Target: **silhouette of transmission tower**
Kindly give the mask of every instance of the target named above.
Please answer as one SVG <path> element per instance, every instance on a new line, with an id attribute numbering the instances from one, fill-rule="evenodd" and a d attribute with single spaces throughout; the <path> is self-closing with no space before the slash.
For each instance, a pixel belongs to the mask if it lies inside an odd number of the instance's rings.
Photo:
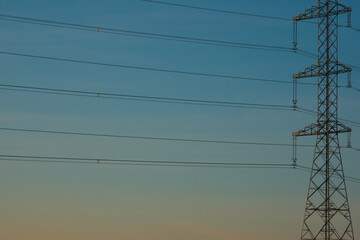
<path id="1" fill-rule="evenodd" d="M 351 132 L 351 129 L 338 121 L 338 75 L 342 73 L 352 72 L 350 68 L 338 62 L 338 14 L 348 13 L 348 25 L 350 25 L 350 17 L 351 9 L 341 4 L 334 0 L 319 0 L 317 3 L 294 18 L 293 17 L 295 27 L 297 22 L 303 20 L 318 19 L 318 58 L 316 63 L 293 76 L 295 81 L 300 78 L 317 77 L 318 100 L 317 113 L 317 121 L 298 131 L 293 133 L 293 137 L 302 136 L 317 135 L 316 143 L 303 223 L 301 236 L 301 240 L 354 240 L 353 228 L 351 218 L 342 161 L 339 143 L 338 134 L 341 133 Z M 294 39 L 294 50 L 296 50 L 296 42 Z M 296 156 L 293 163 L 296 165 Z"/>

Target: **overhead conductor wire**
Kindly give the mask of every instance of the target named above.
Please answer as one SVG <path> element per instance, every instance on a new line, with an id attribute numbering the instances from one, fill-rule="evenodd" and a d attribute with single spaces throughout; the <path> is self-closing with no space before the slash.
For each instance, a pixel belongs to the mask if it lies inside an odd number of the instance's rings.
<path id="1" fill-rule="evenodd" d="M 230 41 L 211 39 L 184 36 L 165 34 L 137 31 L 114 28 L 94 26 L 82 24 L 57 21 L 25 17 L 2 14 L 0 14 L 0 20 L 4 20 L 24 23 L 55 27 L 67 28 L 75 30 L 90 31 L 95 32 L 115 34 L 126 35 L 136 37 L 146 38 L 150 38 L 173 41 L 187 42 L 192 43 L 214 45 L 231 47 L 248 48 L 253 49 L 264 50 L 279 51 L 288 52 L 292 51 L 292 48 L 288 47 L 272 45 L 250 43 L 246 43 Z"/>
<path id="2" fill-rule="evenodd" d="M 165 167 L 175 167 L 208 168 L 232 168 L 236 169 L 240 168 L 251 169 L 295 169 L 308 172 L 312 169 L 307 167 L 301 166 L 295 166 L 291 164 L 273 163 L 250 163 L 228 162 L 214 162 L 192 161 L 176 161 L 154 160 L 141 160 L 119 159 L 88 158 L 68 157 L 40 156 L 16 155 L 0 154 L 0 161 L 12 162 L 33 163 L 54 163 L 77 164 L 117 165 L 130 166 L 142 166 Z M 360 183 L 360 179 L 355 177 L 345 176 L 346 180 L 351 182 Z"/>

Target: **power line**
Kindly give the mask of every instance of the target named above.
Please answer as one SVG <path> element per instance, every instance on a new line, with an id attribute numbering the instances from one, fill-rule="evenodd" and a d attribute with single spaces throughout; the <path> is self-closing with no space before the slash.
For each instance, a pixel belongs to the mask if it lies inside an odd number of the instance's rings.
<path id="1" fill-rule="evenodd" d="M 213 162 L 191 161 L 176 161 L 154 160 L 143 160 L 121 159 L 115 159 L 93 158 L 66 157 L 44 156 L 40 156 L 18 155 L 9 155 L 1 154 L 0 157 L 8 159 L 24 159 L 47 160 L 73 161 L 82 162 L 107 163 L 120 164 L 118 163 L 129 164 L 164 164 L 176 166 L 179 165 L 198 166 L 231 167 L 266 167 L 264 168 L 273 167 L 288 167 L 292 166 L 291 164 L 273 163 L 249 163 L 227 162 Z"/>
<path id="2" fill-rule="evenodd" d="M 166 161 L 138 160 L 116 159 L 106 159 L 84 158 L 56 157 L 41 156 L 7 155 L 0 155 L 0 161 L 15 162 L 40 163 L 55 163 L 76 164 L 109 165 L 136 166 L 168 167 L 174 167 L 209 168 L 213 168 L 256 169 L 294 169 L 307 172 L 311 172 L 311 168 L 300 166 L 299 165 L 295 166 L 291 164 L 273 163 L 251 163 L 219 162 L 201 162 L 179 161 Z M 360 179 L 354 177 L 346 176 L 347 181 L 358 183 L 360 183 Z"/>
<path id="3" fill-rule="evenodd" d="M 85 136 L 96 137 L 119 138 L 131 139 L 154 140 L 167 141 L 190 142 L 203 143 L 222 144 L 245 145 L 273 146 L 288 147 L 293 147 L 293 144 L 279 143 L 253 142 L 243 141 L 234 141 L 220 140 L 198 139 L 178 138 L 158 137 L 144 136 L 122 135 L 111 134 L 95 133 L 76 132 L 68 131 L 41 130 L 37 129 L 12 128 L 0 127 L 0 130 L 6 131 L 29 132 L 34 133 L 55 134 L 70 135 Z M 314 147 L 311 145 L 296 145 L 303 147 Z"/>
<path id="4" fill-rule="evenodd" d="M 213 8 L 201 7 L 189 5 L 174 3 L 166 2 L 162 1 L 150 0 L 142 0 L 142 1 L 151 3 L 155 3 L 164 5 L 180 7 L 185 8 L 202 10 L 214 12 L 224 13 L 237 15 L 241 15 L 254 17 L 270 19 L 276 20 L 287 21 L 293 21 L 292 19 L 280 17 L 271 16 L 265 15 L 255 14 L 251 13 L 234 11 L 226 10 L 215 9 Z"/>
<path id="5" fill-rule="evenodd" d="M 103 33 L 115 35 L 129 36 L 141 38 L 152 39 L 157 39 L 171 41 L 180 42 L 191 43 L 207 45 L 210 45 L 226 47 L 233 47 L 249 49 L 262 50 L 270 51 L 289 52 L 288 50 L 274 49 L 264 48 L 248 46 L 241 46 L 233 44 L 218 43 L 210 42 L 203 42 L 191 40 L 180 39 L 176 39 L 161 37 L 142 35 L 139 35 L 127 33 L 115 32 L 107 31 L 102 29 L 99 33 Z M 29 24 L 45 26 L 76 30 L 82 31 L 93 32 L 96 30 L 92 29 L 87 29 L 75 27 L 66 26 L 51 24 L 32 22 L 20 20 L 1 18 L 0 16 L 0 20 L 4 20 L 7 21 L 24 23 Z"/>
<path id="6" fill-rule="evenodd" d="M 350 88 L 358 92 L 360 92 L 360 88 L 358 88 L 351 86 L 352 87 L 344 86 L 337 86 L 340 88 Z"/>
<path id="7" fill-rule="evenodd" d="M 57 57 L 43 56 L 26 54 L 0 51 L 0 54 L 7 55 L 23 57 L 34 58 L 46 60 L 60 61 L 67 62 L 94 65 L 112 67 L 132 69 L 139 70 L 149 71 L 164 72 L 168 73 L 188 75 L 203 76 L 220 78 L 233 79 L 243 80 L 260 81 L 267 82 L 288 83 L 293 83 L 289 81 L 274 80 L 272 79 L 253 78 L 237 76 L 226 75 L 194 72 L 165 69 L 145 67 L 126 65 L 107 63 L 89 61 L 72 59 L 68 58 L 61 58 Z M 357 126 L 360 127 L 360 123 L 351 121 L 350 120 L 342 119 L 342 120 Z M 312 111 L 303 108 L 299 110 L 308 114 L 314 114 L 314 112 Z M 298 84 L 311 85 L 316 85 L 318 84 L 310 83 L 299 82 Z"/>
<path id="8" fill-rule="evenodd" d="M 279 108 L 275 107 L 248 106 L 244 105 L 236 105 L 216 104 L 212 104 L 192 102 L 178 101 L 155 100 L 151 99 L 134 98 L 122 97 L 116 97 L 91 95 L 77 94 L 57 92 L 44 91 L 34 90 L 21 89 L 5 88 L 0 87 L 0 90 L 9 91 L 21 92 L 30 93 L 47 94 L 51 95 L 72 96 L 78 97 L 95 98 L 114 100 L 138 101 L 143 102 L 152 102 L 159 103 L 174 104 L 189 105 L 193 105 L 213 107 L 219 107 L 236 108 L 247 109 L 266 110 L 289 111 L 293 109 L 283 107 Z"/>
<path id="9" fill-rule="evenodd" d="M 54 134 L 66 135 L 85 136 L 94 137 L 117 138 L 131 139 L 148 140 L 164 141 L 187 142 L 203 143 L 220 144 L 243 145 L 273 146 L 284 147 L 293 147 L 293 144 L 281 143 L 254 142 L 242 141 L 215 140 L 207 139 L 200 139 L 178 138 L 160 137 L 144 136 L 124 135 L 97 133 L 82 132 L 64 131 L 48 130 L 21 128 L 16 128 L 0 127 L 0 130 L 5 131 L 26 132 L 31 133 Z M 302 147 L 313 147 L 313 145 L 301 144 L 296 145 Z M 349 149 L 353 149 L 359 151 L 359 149 L 351 147 L 344 147 L 346 146 L 340 148 Z"/>
<path id="10" fill-rule="evenodd" d="M 67 62 L 74 63 L 93 65 L 109 67 L 123 68 L 128 69 L 148 71 L 162 72 L 176 74 L 188 75 L 208 77 L 216 78 L 231 79 L 250 81 L 269 82 L 274 83 L 289 84 L 293 84 L 293 81 L 278 80 L 274 79 L 260 78 L 240 76 L 227 75 L 223 74 L 216 74 L 200 72 L 183 71 L 179 70 L 166 69 L 150 67 L 144 67 L 140 66 L 119 64 L 111 63 L 99 62 L 66 58 L 54 57 L 48 56 L 44 56 L 28 54 L 11 52 L 4 51 L 0 51 L 0 54 L 21 57 L 33 58 L 46 60 Z M 301 82 L 296 83 L 300 85 L 305 85 L 316 86 L 316 83 Z M 347 87 L 345 86 L 338 86 L 341 87 Z"/>
<path id="11" fill-rule="evenodd" d="M 309 172 L 313 171 L 312 170 L 312 168 L 299 165 L 297 165 L 294 167 L 304 171 Z M 357 182 L 355 183 L 360 183 L 360 178 L 353 177 L 347 176 L 344 177 L 348 180 L 347 181 Z"/>
<path id="12" fill-rule="evenodd" d="M 164 141 L 187 142 L 203 143 L 220 144 L 243 145 L 273 146 L 284 147 L 293 147 L 293 144 L 281 143 L 256 142 L 240 141 L 219 140 L 209 139 L 200 139 L 178 138 L 161 137 L 145 136 L 123 135 L 112 134 L 98 133 L 80 132 L 66 131 L 46 130 L 40 129 L 18 128 L 0 127 L 0 131 L 5 131 L 26 132 L 30 133 L 53 134 L 67 135 L 84 136 L 94 137 L 117 138 L 131 139 L 148 140 Z M 297 144 L 298 147 L 313 147 L 313 145 L 301 144 Z M 359 151 L 360 150 L 356 148 L 344 146 L 340 148 L 349 149 L 353 149 Z"/>
<path id="13" fill-rule="evenodd" d="M 189 105 L 193 105 L 213 107 L 219 107 L 236 108 L 247 109 L 266 110 L 289 111 L 292 109 L 288 108 L 267 107 L 255 106 L 236 105 L 216 104 L 212 104 L 192 102 L 178 101 L 155 100 L 151 99 L 134 98 L 120 97 L 98 96 L 91 95 L 77 94 L 57 92 L 44 91 L 32 90 L 22 89 L 4 88 L 0 87 L 0 90 L 31 93 L 47 94 L 51 95 L 72 96 L 79 97 L 94 98 L 98 98 L 114 100 L 138 101 L 143 102 L 152 102 L 159 103 L 174 104 Z"/>
<path id="14" fill-rule="evenodd" d="M 202 38 L 174 35 L 153 33 L 128 30 L 113 28 L 95 26 L 73 23 L 64 22 L 48 20 L 32 18 L 17 16 L 2 14 L 0 14 L 0 20 L 4 20 L 40 25 L 53 27 L 70 28 L 68 29 L 87 31 L 97 32 L 104 33 L 117 34 L 131 36 L 135 37 L 150 38 L 173 41 L 187 42 L 191 43 L 204 44 L 216 45 L 220 46 L 233 47 L 246 48 L 262 50 L 281 51 L 289 52 L 293 51 L 292 48 L 288 47 L 261 44 L 245 43 L 230 41 L 218 40 Z"/>
<path id="15" fill-rule="evenodd" d="M 188 37 L 170 35 L 144 32 L 121 29 L 96 26 L 73 23 L 40 19 L 17 16 L 4 14 L 0 14 L 0 20 L 10 21 L 23 23 L 40 25 L 44 26 L 65 28 L 70 29 L 76 30 L 106 33 L 123 35 L 137 37 L 141 37 L 158 39 L 167 40 L 177 41 L 176 38 L 182 42 L 199 43 L 205 44 L 206 41 L 211 41 L 214 45 L 225 46 L 233 46 L 238 44 L 243 45 L 247 45 L 247 43 L 241 43 L 222 41 L 207 39 L 203 39 Z M 155 3 L 172 6 L 194 9 L 216 12 L 262 18 L 276 20 L 291 22 L 294 20 L 289 18 L 265 15 L 245 12 L 233 11 L 202 7 L 181 4 L 158 1 L 146 0 L 142 0 L 142 1 Z M 339 24 L 339 27 L 347 28 L 352 29 L 356 31 L 360 31 L 360 29 L 352 26 L 344 25 Z M 261 46 L 249 46 L 250 48 L 254 47 L 255 49 L 265 47 L 276 48 L 280 46 L 263 45 Z M 313 24 L 317 24 L 316 22 L 308 21 L 302 21 L 304 22 Z M 291 48 L 281 47 L 287 50 L 292 50 Z"/>
<path id="16" fill-rule="evenodd" d="M 295 108 L 292 106 L 283 105 L 267 104 L 250 103 L 238 102 L 218 101 L 210 100 L 186 99 L 182 98 L 170 98 L 149 96 L 145 96 L 113 93 L 97 92 L 74 90 L 63 89 L 55 88 L 46 88 L 27 86 L 14 85 L 4 84 L 0 84 L 0 89 L 0 90 L 21 91 L 29 92 L 34 93 L 40 93 L 60 95 L 84 97 L 105 98 L 121 100 L 149 101 L 171 103 L 185 104 L 200 105 L 211 106 L 224 107 L 231 107 L 250 108 L 257 109 L 280 110 L 296 110 L 300 112 L 314 116 L 318 115 L 316 112 L 308 109 L 299 107 Z M 354 126 L 360 127 L 360 123 L 358 122 L 340 118 L 341 120 L 350 124 Z M 2 87 L 11 87 L 9 88 L 1 88 Z"/>
<path id="17" fill-rule="evenodd" d="M 46 60 L 60 61 L 67 62 L 85 64 L 102 66 L 122 68 L 149 71 L 163 72 L 177 74 L 189 75 L 202 76 L 231 79 L 246 80 L 254 81 L 271 82 L 293 84 L 289 81 L 276 80 L 272 79 L 254 78 L 247 77 L 216 74 L 206 73 L 194 72 L 174 70 L 146 67 L 126 65 L 98 62 L 89 61 L 55 57 L 26 54 L 0 51 L 0 54 L 7 55 L 23 57 L 34 58 Z M 349 121 L 351 120 L 341 119 L 343 120 L 356 125 L 360 128 L 360 123 Z M 300 82 L 297 84 L 310 85 L 318 85 L 313 83 Z M 299 109 L 304 111 L 308 111 L 308 115 L 311 111 L 306 109 Z M 310 113 L 313 114 L 314 112 Z"/>
<path id="18" fill-rule="evenodd" d="M 345 64 L 351 68 L 356 71 L 360 71 L 360 67 L 358 66 L 353 65 L 345 63 L 343 64 Z"/>
<path id="19" fill-rule="evenodd" d="M 160 97 L 140 95 L 120 94 L 116 93 L 96 92 L 88 91 L 74 90 L 54 88 L 49 88 L 29 86 L 14 85 L 6 84 L 0 84 L 0 87 L 7 87 L 5 88 L 0 88 L 0 90 L 15 90 L 19 89 L 34 90 L 29 92 L 42 93 L 46 93 L 50 94 L 54 93 L 56 94 L 61 93 L 65 93 L 65 95 L 71 95 L 83 97 L 95 97 L 97 98 L 105 96 L 108 97 L 112 97 L 112 99 L 116 99 L 123 100 L 123 99 L 130 100 L 139 100 L 139 99 L 144 101 L 149 100 L 154 100 L 162 102 L 173 103 L 181 103 L 201 105 L 207 104 L 206 105 L 238 107 L 266 108 L 273 109 L 277 109 L 292 110 L 294 107 L 286 105 L 268 104 L 248 103 L 240 102 L 220 101 L 208 100 L 192 99 L 178 98 Z"/>
<path id="20" fill-rule="evenodd" d="M 212 8 L 202 7 L 192 5 L 188 5 L 176 3 L 162 1 L 152 0 L 142 0 L 142 1 L 150 3 L 154 3 L 158 4 L 184 8 L 201 10 L 213 12 L 223 13 L 236 15 L 240 15 L 254 17 L 267 19 L 285 21 L 289 22 L 293 22 L 293 19 L 291 18 L 280 17 L 267 15 L 258 14 L 246 12 L 233 11 L 229 10 L 225 10 Z M 338 27 L 348 28 L 356 31 L 360 31 L 360 29 L 352 26 L 344 25 L 338 25 Z M 309 21 L 301 21 L 303 22 L 313 24 L 317 24 L 317 22 Z"/>
<path id="21" fill-rule="evenodd" d="M 302 167 L 298 165 L 294 167 L 296 169 L 300 171 L 307 172 L 307 173 L 311 172 L 311 168 L 307 168 L 307 167 L 302 168 Z M 360 180 L 356 180 L 351 178 L 352 177 L 345 177 L 345 178 L 347 181 L 348 182 L 360 183 Z"/>
<path id="22" fill-rule="evenodd" d="M 318 57 L 317 54 L 311 53 L 311 52 L 300 49 L 298 49 L 294 52 L 299 54 L 305 56 L 315 59 L 319 58 Z M 355 71 L 359 71 L 360 73 L 360 67 L 358 66 L 353 65 L 343 62 L 342 63 L 344 64 L 351 68 L 351 69 Z"/>
<path id="23" fill-rule="evenodd" d="M 309 115 L 316 116 L 317 116 L 317 112 L 315 111 L 300 107 L 297 107 L 297 111 L 299 111 Z M 360 127 L 360 122 L 358 122 L 342 118 L 339 118 L 339 120 L 343 121 L 343 122 L 353 126 Z"/>
<path id="24" fill-rule="evenodd" d="M 110 162 L 103 162 L 99 163 L 91 161 L 92 162 L 82 161 L 59 160 L 48 160 L 26 159 L 1 159 L 0 157 L 0 161 L 16 162 L 45 163 L 54 163 L 77 164 L 85 164 L 98 165 L 96 164 L 103 165 L 110 165 L 133 166 L 137 166 L 160 167 L 180 167 L 203 168 L 225 168 L 258 169 L 282 169 L 289 168 L 291 167 L 281 166 L 247 166 L 226 166 L 218 165 L 220 166 L 214 165 L 197 165 L 175 164 L 177 165 L 171 164 L 162 164 L 140 163 L 132 163 Z"/>
<path id="25" fill-rule="evenodd" d="M 34 93 L 41 93 L 70 96 L 105 98 L 123 100 L 150 101 L 172 103 L 176 103 L 198 105 L 229 107 L 253 108 L 256 109 L 281 110 L 293 110 L 310 115 L 315 116 L 318 114 L 315 111 L 300 107 L 294 108 L 293 106 L 269 104 L 246 103 L 234 102 L 230 102 L 207 100 L 188 99 L 174 98 L 166 98 L 150 96 L 129 95 L 112 93 L 98 92 L 84 91 L 63 89 L 53 88 L 44 88 L 25 86 L 4 84 L 0 84 L 0 86 L 6 87 L 19 88 L 21 89 L 2 88 L 0 87 L 0 90 L 21 91 L 29 92 Z M 341 120 L 353 126 L 360 127 L 360 123 L 342 118 L 338 118 Z M 91 94 L 89 95 L 82 95 L 84 94 Z M 45 92 L 47 91 L 53 91 L 51 92 Z"/>
<path id="26" fill-rule="evenodd" d="M 360 28 L 355 27 L 346 25 L 338 25 L 339 27 L 343 27 L 352 29 L 352 30 L 360 32 Z"/>
<path id="27" fill-rule="evenodd" d="M 288 84 L 293 84 L 293 81 L 288 81 L 272 79 L 259 78 L 239 76 L 235 76 L 222 74 L 217 74 L 207 73 L 195 72 L 175 70 L 169 69 L 165 69 L 150 67 L 146 67 L 131 65 L 116 64 L 112 63 L 97 62 L 84 60 L 80 60 L 68 58 L 53 57 L 28 54 L 18 53 L 12 52 L 0 51 L 0 54 L 7 55 L 22 57 L 33 58 L 47 60 L 67 62 L 74 63 L 94 65 L 101 66 L 121 68 L 139 70 L 150 71 L 170 73 L 177 74 L 188 75 L 208 77 L 220 78 L 229 79 L 244 80 L 255 81 L 268 82 Z M 311 83 L 300 82 L 297 84 L 308 85 L 315 85 L 317 84 Z"/>

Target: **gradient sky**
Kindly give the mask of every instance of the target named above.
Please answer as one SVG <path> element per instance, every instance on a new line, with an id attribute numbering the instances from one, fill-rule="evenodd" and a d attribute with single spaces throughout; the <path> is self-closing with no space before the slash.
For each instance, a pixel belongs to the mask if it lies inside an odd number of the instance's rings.
<path id="1" fill-rule="evenodd" d="M 217 239 L 278 240 L 298 239 L 301 231 L 309 174 L 289 169 L 220 169 L 93 165 L 17 163 L 0 161 L 0 239 L 55 240 L 116 240 L 213 240 Z M 0 127 L 27 128 L 149 136 L 291 143 L 291 133 L 315 121 L 314 117 L 294 112 L 111 100 L 25 93 L 0 90 Z M 296 54 L 184 43 L 30 25 L 0 20 L 0 51 L 6 51 L 141 66 L 285 80 L 292 80 L 291 76 L 311 64 L 315 60 Z M 0 13 L 29 17 L 140 31 L 292 47 L 292 23 L 158 5 L 136 0 L 108 0 L 98 1 L 0 0 Z M 0 55 L 1 77 L 0 83 L 140 95 L 291 105 L 293 87 L 289 85 L 180 75 L 57 62 Z M 292 148 L 148 141 L 142 140 L 114 139 L 8 132 L 2 131 L 0 136 L 1 154 L 155 160 L 292 163 Z M 260 0 L 245 1 L 225 0 L 191 1 L 185 0 L 178 3 L 284 17 L 294 17 L 316 1 Z M 339 30 L 340 61 L 359 66 L 359 32 L 343 28 Z M 340 117 L 360 122 L 360 93 L 350 89 L 339 89 Z M 356 238 L 360 236 L 360 184 L 348 182 L 348 190 Z M 316 51 L 317 43 L 316 26 L 303 23 L 299 27 L 299 48 Z M 344 148 L 342 153 L 346 175 L 360 177 L 360 152 Z M 316 87 L 299 86 L 299 106 L 316 109 Z M 360 28 L 360 1 L 343 0 L 343 4 L 353 7 L 353 25 Z M 311 166 L 313 149 L 298 148 L 299 165 Z M 353 127 L 352 146 L 360 148 L 360 129 Z M 353 86 L 360 88 L 359 72 L 353 72 Z M 299 138 L 299 143 L 314 144 L 315 138 Z M 346 145 L 346 136 L 341 136 L 341 144 Z M 346 16 L 342 16 L 339 21 L 346 24 Z M 347 80 L 343 77 L 339 79 L 344 86 Z"/>

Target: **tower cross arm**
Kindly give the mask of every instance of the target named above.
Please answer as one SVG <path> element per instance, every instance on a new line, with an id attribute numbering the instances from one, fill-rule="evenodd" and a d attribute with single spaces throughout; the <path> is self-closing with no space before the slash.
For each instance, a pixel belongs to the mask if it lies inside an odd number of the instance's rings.
<path id="1" fill-rule="evenodd" d="M 326 66 L 326 63 L 321 63 L 317 62 L 306 68 L 298 73 L 293 75 L 293 78 L 305 78 L 314 77 L 323 76 L 327 75 L 327 73 L 321 69 Z M 336 63 L 334 66 L 334 68 L 329 71 L 329 74 L 338 74 L 350 72 L 352 71 L 352 69 L 340 63 Z"/>
<path id="2" fill-rule="evenodd" d="M 338 126 L 338 133 L 345 133 L 353 131 L 351 129 L 351 128 L 348 127 L 343 124 L 338 122 L 337 124 Z"/>
<path id="3" fill-rule="evenodd" d="M 332 15 L 337 15 L 350 12 L 352 11 L 352 9 L 341 4 L 337 3 L 337 1 L 330 1 L 332 10 L 328 13 L 321 10 L 324 8 L 324 4 L 319 1 L 320 3 L 321 4 L 318 3 L 305 10 L 305 11 L 294 17 L 293 18 L 294 21 L 308 20 L 309 19 L 320 18 L 326 16 L 327 14 Z"/>
<path id="4" fill-rule="evenodd" d="M 325 133 L 323 127 L 322 127 L 324 124 L 317 122 L 315 122 L 311 124 L 302 129 L 295 132 L 292 135 L 296 137 L 299 136 L 307 136 L 324 134 Z M 328 133 L 345 133 L 353 131 L 350 128 L 339 122 L 336 122 L 334 125 L 334 129 L 333 129 Z"/>
<path id="5" fill-rule="evenodd" d="M 305 136 L 318 135 L 319 124 L 316 122 L 315 122 L 311 124 L 302 129 L 297 131 L 292 134 L 292 135 L 297 137 L 298 136 Z"/>
<path id="6" fill-rule="evenodd" d="M 293 78 L 303 78 L 314 77 L 319 76 L 319 64 L 317 63 L 315 63 L 310 66 L 306 68 L 298 73 L 293 75 Z"/>

